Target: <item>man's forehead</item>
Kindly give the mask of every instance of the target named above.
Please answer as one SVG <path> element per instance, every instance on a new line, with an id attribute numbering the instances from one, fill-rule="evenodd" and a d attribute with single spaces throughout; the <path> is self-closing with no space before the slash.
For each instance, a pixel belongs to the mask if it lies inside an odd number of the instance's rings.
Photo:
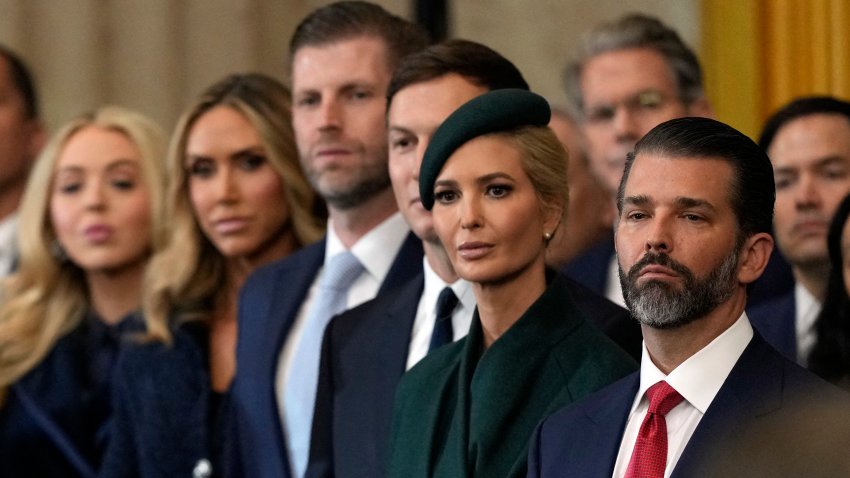
<path id="1" fill-rule="evenodd" d="M 581 72 L 582 83 L 582 92 L 586 100 L 600 99 L 605 100 L 608 96 L 617 94 L 634 95 L 649 91 L 675 95 L 677 88 L 674 72 L 662 54 L 654 49 L 646 47 L 629 47 L 602 52 L 589 58 L 585 62 Z M 608 81 L 600 81 L 604 77 Z"/>
<path id="2" fill-rule="evenodd" d="M 367 49 L 381 53 L 381 57 L 383 65 L 387 70 L 391 69 L 389 58 L 389 47 L 385 39 L 375 35 L 360 34 L 317 43 L 304 44 L 292 53 L 290 60 L 290 70 L 294 72 L 296 69 L 300 59 L 307 55 L 311 56 L 317 54 L 323 55 L 344 56 L 354 56 Z"/>
<path id="3" fill-rule="evenodd" d="M 824 160 L 842 158 L 846 160 L 850 158 L 850 119 L 840 114 L 828 113 L 816 113 L 796 118 L 783 125 L 777 132 L 769 147 L 768 152 L 774 167 L 780 166 L 787 162 L 793 163 L 802 160 L 818 162 Z"/>
<path id="4" fill-rule="evenodd" d="M 734 172 L 731 164 L 726 159 L 719 157 L 680 156 L 653 152 L 645 152 L 636 155 L 625 183 L 624 196 L 681 197 L 711 197 L 719 193 L 728 198 L 727 193 L 732 181 Z"/>
<path id="5" fill-rule="evenodd" d="M 487 89 L 456 73 L 448 73 L 438 77 L 409 84 L 398 90 L 394 96 L 388 112 L 388 120 L 390 125 L 419 125 L 424 124 L 435 128 L 453 112 L 468 101 L 488 91 Z"/>

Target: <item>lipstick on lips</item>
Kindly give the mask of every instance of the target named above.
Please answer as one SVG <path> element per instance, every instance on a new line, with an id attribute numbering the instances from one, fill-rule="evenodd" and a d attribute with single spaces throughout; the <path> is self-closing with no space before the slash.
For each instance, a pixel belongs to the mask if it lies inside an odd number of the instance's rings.
<path id="1" fill-rule="evenodd" d="M 492 250 L 493 246 L 492 244 L 481 242 L 463 242 L 457 249 L 460 256 L 467 260 L 476 260 L 488 254 Z"/>
<path id="2" fill-rule="evenodd" d="M 216 232 L 223 235 L 234 234 L 242 231 L 247 225 L 248 221 L 246 218 L 236 217 L 213 221 L 213 227 Z"/>
<path id="3" fill-rule="evenodd" d="M 109 240 L 112 236 L 114 232 L 113 228 L 104 224 L 96 224 L 86 227 L 83 231 L 83 235 L 87 241 L 97 244 L 101 244 Z"/>

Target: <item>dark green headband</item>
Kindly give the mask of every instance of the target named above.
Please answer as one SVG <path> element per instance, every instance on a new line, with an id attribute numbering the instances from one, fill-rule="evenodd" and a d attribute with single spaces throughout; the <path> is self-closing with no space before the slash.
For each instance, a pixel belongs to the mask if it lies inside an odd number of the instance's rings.
<path id="1" fill-rule="evenodd" d="M 452 113 L 436 130 L 426 150 L 420 170 L 419 184 L 421 201 L 426 210 L 431 210 L 434 204 L 434 185 L 440 171 L 453 152 L 467 142 L 479 136 L 491 133 L 512 130 L 525 126 L 545 126 L 549 123 L 551 112 L 548 102 L 542 97 L 529 91 L 520 89 L 501 89 L 488 92 L 469 101 Z"/>

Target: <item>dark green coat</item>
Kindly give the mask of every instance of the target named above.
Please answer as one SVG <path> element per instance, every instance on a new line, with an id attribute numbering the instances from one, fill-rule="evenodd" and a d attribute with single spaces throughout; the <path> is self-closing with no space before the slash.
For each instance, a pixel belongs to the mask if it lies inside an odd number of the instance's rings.
<path id="1" fill-rule="evenodd" d="M 565 283 L 556 276 L 543 294 L 484 354 L 482 329 L 476 309 L 468 337 L 431 354 L 402 377 L 396 398 L 387 476 L 401 478 L 436 477 L 457 478 L 470 477 L 493 478 L 526 476 L 528 443 L 536 425 L 550 413 L 599 389 L 636 369 L 636 363 L 600 331 L 586 321 L 569 298 Z"/>

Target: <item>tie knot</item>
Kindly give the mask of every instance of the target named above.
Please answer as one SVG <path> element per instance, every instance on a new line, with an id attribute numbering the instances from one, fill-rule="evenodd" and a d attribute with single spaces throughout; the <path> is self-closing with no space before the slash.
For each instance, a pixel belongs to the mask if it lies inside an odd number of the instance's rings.
<path id="1" fill-rule="evenodd" d="M 655 384 L 648 389 L 646 393 L 650 401 L 648 413 L 658 414 L 664 416 L 675 407 L 683 400 L 682 396 L 665 381 L 662 381 Z"/>
<path id="2" fill-rule="evenodd" d="M 356 257 L 349 251 L 345 251 L 332 257 L 327 266 L 321 284 L 323 288 L 342 290 L 346 290 L 362 272 L 363 266 Z"/>

